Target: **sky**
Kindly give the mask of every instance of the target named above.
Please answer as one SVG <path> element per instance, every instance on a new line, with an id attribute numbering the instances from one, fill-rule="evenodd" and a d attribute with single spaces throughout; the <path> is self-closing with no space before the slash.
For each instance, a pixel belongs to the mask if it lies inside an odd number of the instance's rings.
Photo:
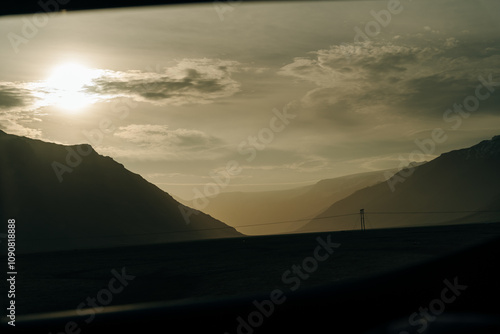
<path id="1" fill-rule="evenodd" d="M 168 6 L 0 17 L 0 129 L 8 133 L 66 145 L 90 143 L 98 153 L 111 157 L 169 193 L 187 201 L 200 196 L 215 196 L 222 191 L 260 191 L 296 187 L 343 175 L 400 167 L 412 161 L 431 160 L 443 152 L 469 146 L 500 133 L 500 76 L 500 2 L 492 0 L 419 0 L 293 2 L 289 3 L 242 3 L 238 1 L 220 1 L 205 5 Z"/>

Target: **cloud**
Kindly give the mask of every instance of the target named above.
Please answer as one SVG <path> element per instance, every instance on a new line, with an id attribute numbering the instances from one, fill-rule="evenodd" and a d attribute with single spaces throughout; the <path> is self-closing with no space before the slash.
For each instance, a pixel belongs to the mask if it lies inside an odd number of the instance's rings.
<path id="1" fill-rule="evenodd" d="M 459 40 L 453 37 L 450 37 L 449 39 L 448 37 L 444 43 L 444 47 L 448 49 L 451 48 L 457 47 L 459 44 Z"/>
<path id="2" fill-rule="evenodd" d="M 103 75 L 94 79 L 92 85 L 87 86 L 87 92 L 108 97 L 117 97 L 124 96 L 134 98 L 135 100 L 148 102 L 159 105 L 178 105 L 198 103 L 204 104 L 212 102 L 217 99 L 231 96 L 240 90 L 240 84 L 230 77 L 233 72 L 238 71 L 238 62 L 230 61 L 202 58 L 204 59 L 185 59 L 181 61 L 174 67 L 165 68 L 158 72 L 145 72 L 133 70 L 124 72 L 116 71 L 105 71 Z"/>
<path id="3" fill-rule="evenodd" d="M 178 128 L 179 129 L 170 129 L 165 125 L 143 124 L 132 124 L 117 129 L 117 131 L 112 135 L 120 141 L 115 147 L 99 147 L 98 151 L 103 154 L 107 154 L 112 156 L 138 160 L 154 160 L 158 161 L 167 160 L 183 160 L 212 159 L 221 155 L 218 149 L 223 148 L 223 140 L 198 130 Z"/>
<path id="4" fill-rule="evenodd" d="M 190 129 L 179 129 L 171 130 L 165 125 L 158 125 L 146 124 L 142 125 L 138 124 L 134 124 L 123 127 L 120 127 L 113 135 L 132 143 L 142 145 L 164 145 L 186 149 L 197 149 L 201 148 L 205 149 L 222 142 L 220 140 L 201 131 Z"/>
<path id="5" fill-rule="evenodd" d="M 36 104 L 37 98 L 36 94 L 37 90 L 35 89 L 33 84 L 28 82 L 12 82 L 0 81 L 0 109 L 3 111 L 23 111 L 32 110 L 36 109 Z"/>
<path id="6" fill-rule="evenodd" d="M 79 81 L 65 83 L 67 78 L 65 73 L 58 73 L 57 80 L 62 75 L 62 81 L 47 79 L 34 82 L 0 82 L 0 110 L 2 117 L 0 121 L 0 126 L 14 134 L 40 137 L 40 130 L 30 128 L 26 123 L 43 113 L 44 107 L 57 106 L 63 108 L 80 105 L 88 105 L 99 102 L 109 101 L 116 98 L 127 97 L 134 100 L 162 106 L 169 105 L 202 104 L 212 103 L 218 99 L 229 97 L 240 91 L 240 84 L 232 78 L 232 73 L 240 71 L 238 62 L 225 60 L 204 58 L 202 59 L 183 59 L 174 66 L 145 71 L 134 70 L 120 71 L 97 69 L 81 69 L 82 75 L 86 76 Z M 188 147 L 195 145 L 203 145 L 205 139 L 198 133 L 180 132 L 176 134 L 170 130 L 170 140 L 177 140 L 179 144 Z"/>
<path id="7" fill-rule="evenodd" d="M 183 59 L 173 67 L 159 68 L 155 71 L 141 71 L 137 70 L 119 71 L 96 69 L 83 70 L 82 87 L 77 86 L 78 81 L 72 83 L 72 87 L 66 88 L 63 82 L 52 82 L 48 79 L 35 82 L 0 82 L 0 107 L 22 107 L 26 110 L 32 110 L 60 103 L 69 94 L 78 95 L 92 103 L 107 101 L 114 98 L 125 97 L 132 98 L 137 101 L 149 102 L 158 105 L 166 105 L 203 104 L 210 103 L 217 99 L 231 96 L 240 90 L 240 84 L 231 77 L 232 73 L 239 71 L 239 62 L 204 58 L 202 59 Z"/>
<path id="8" fill-rule="evenodd" d="M 14 82 L 0 82 L 0 129 L 8 133 L 23 136 L 27 136 L 33 138 L 41 138 L 42 134 L 41 130 L 32 126 L 32 123 L 39 122 L 39 118 L 33 117 L 39 114 L 36 114 L 28 107 L 34 103 L 35 99 L 30 90 L 28 85 L 24 83 Z"/>
<path id="9" fill-rule="evenodd" d="M 395 72 L 398 73 L 406 71 L 408 65 L 417 63 L 430 51 L 427 48 L 421 49 L 415 47 L 401 46 L 390 43 L 383 43 L 366 42 L 362 43 L 344 43 L 341 45 L 334 45 L 329 48 L 311 52 L 311 57 L 305 57 L 295 58 L 293 63 L 283 66 L 279 73 L 283 75 L 288 75 L 315 82 L 318 86 L 342 86 L 349 82 L 377 78 L 383 74 L 379 71 Z"/>
<path id="10" fill-rule="evenodd" d="M 302 99 L 302 108 L 324 119 L 328 119 L 341 128 L 376 124 L 402 116 L 420 118 L 441 118 L 444 111 L 456 102 L 461 102 L 467 96 L 473 94 L 480 74 L 486 76 L 490 73 L 499 73 L 500 53 L 490 49 L 490 53 L 473 52 L 469 49 L 477 47 L 471 43 L 468 48 L 459 48 L 463 43 L 451 37 L 446 39 L 440 39 L 425 46 L 398 40 L 391 42 L 377 41 L 336 45 L 329 48 L 311 52 L 309 57 L 295 58 L 293 62 L 280 68 L 279 74 L 315 83 L 317 87 L 306 94 Z M 497 99 L 493 98 L 486 102 L 491 104 L 498 103 Z"/>
<path id="11" fill-rule="evenodd" d="M 25 100 L 27 92 L 11 84 L 7 83 L 0 83 L 0 108 L 8 108 L 19 107 L 25 105 Z"/>
<path id="12" fill-rule="evenodd" d="M 25 136 L 27 137 L 41 139 L 42 135 L 42 131 L 40 129 L 27 126 L 35 120 L 33 120 L 20 114 L 18 115 L 13 115 L 9 113 L 5 112 L 0 112 L 0 129 L 10 134 L 14 134 L 20 136 Z"/>

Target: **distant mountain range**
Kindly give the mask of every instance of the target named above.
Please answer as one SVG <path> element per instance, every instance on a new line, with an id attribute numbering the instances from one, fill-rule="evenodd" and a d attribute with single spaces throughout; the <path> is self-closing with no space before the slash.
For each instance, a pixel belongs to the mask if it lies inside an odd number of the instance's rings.
<path id="1" fill-rule="evenodd" d="M 399 227 L 419 225 L 452 224 L 482 222 L 500 222 L 500 135 L 492 139 L 483 141 L 471 147 L 445 153 L 433 160 L 409 170 L 403 170 L 395 174 L 390 180 L 362 189 L 335 203 L 297 231 L 301 232 L 354 229 L 360 227 L 359 209 L 365 209 L 366 228 L 376 228 Z"/>
<path id="2" fill-rule="evenodd" d="M 388 172 L 390 176 L 398 171 L 394 170 L 369 172 L 322 180 L 312 185 L 278 191 L 250 192 L 232 192 L 222 193 L 215 197 L 210 199 L 208 206 L 204 208 L 205 212 L 235 227 L 241 232 L 247 234 L 271 234 L 291 232 L 304 225 L 311 219 L 326 209 L 333 203 L 346 197 L 360 189 L 385 181 Z M 285 221 L 295 221 L 288 223 L 280 223 Z M 260 224 L 273 223 L 265 226 Z M 256 226 L 242 227 L 256 224 Z"/>
<path id="3" fill-rule="evenodd" d="M 156 243 L 195 239 L 233 237 L 242 236 L 235 229 L 201 212 L 190 216 L 190 223 L 186 222 L 179 208 L 179 203 L 168 194 L 110 158 L 99 155 L 88 145 L 65 146 L 7 134 L 0 130 L 0 219 L 4 223 L 9 219 L 16 219 L 17 250 L 23 252 L 44 251 Z"/>

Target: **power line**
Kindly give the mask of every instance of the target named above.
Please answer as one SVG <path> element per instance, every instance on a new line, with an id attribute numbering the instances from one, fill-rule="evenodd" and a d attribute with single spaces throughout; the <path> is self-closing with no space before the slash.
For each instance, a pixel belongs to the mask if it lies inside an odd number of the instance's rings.
<path id="1" fill-rule="evenodd" d="M 161 235 L 177 233 L 190 233 L 202 231 L 209 231 L 227 229 L 231 229 L 260 226 L 264 226 L 278 224 L 298 222 L 333 218 L 356 215 L 358 214 L 343 214 L 341 215 L 337 215 L 321 217 L 308 218 L 295 220 L 274 222 L 264 223 L 252 224 L 237 226 L 227 226 L 210 228 L 198 229 L 174 230 L 170 231 L 158 232 L 138 233 L 130 234 L 103 235 L 91 236 L 80 236 L 68 238 L 69 237 L 60 237 L 28 239 L 24 239 L 25 241 L 54 240 L 67 239 L 67 240 L 105 238 L 133 237 L 152 235 Z"/>
<path id="2" fill-rule="evenodd" d="M 68 237 L 37 238 L 33 239 L 23 239 L 26 241 L 53 240 L 63 239 L 70 240 L 85 239 L 108 238 L 131 237 L 136 237 L 152 235 L 162 235 L 180 233 L 191 233 L 205 231 L 212 231 L 217 230 L 243 228 L 261 226 L 265 226 L 306 221 L 310 221 L 351 216 L 358 216 L 359 212 L 357 213 L 353 213 L 318 217 L 284 221 L 251 224 L 236 226 L 228 226 L 208 228 L 198 229 L 173 230 L 169 231 L 127 234 L 105 235 L 86 236 Z M 464 213 L 500 213 L 500 210 L 477 210 L 473 211 L 409 211 L 375 212 L 365 212 L 365 215 L 374 214 L 378 215 L 407 214 L 441 214 Z M 353 224 L 353 230 L 357 226 L 358 222 L 356 220 Z"/>
<path id="3" fill-rule="evenodd" d="M 347 214 L 337 215 L 318 217 L 301 219 L 295 220 L 283 221 L 264 223 L 252 224 L 237 226 L 237 228 L 246 227 L 250 227 L 268 225 L 299 222 L 304 221 L 308 221 L 333 218 L 348 216 L 357 215 L 357 213 L 352 213 L 354 214 Z"/>
<path id="4" fill-rule="evenodd" d="M 404 211 L 384 212 L 366 212 L 369 214 L 445 214 L 464 213 L 500 213 L 500 210 L 487 211 L 477 210 L 475 211 Z"/>

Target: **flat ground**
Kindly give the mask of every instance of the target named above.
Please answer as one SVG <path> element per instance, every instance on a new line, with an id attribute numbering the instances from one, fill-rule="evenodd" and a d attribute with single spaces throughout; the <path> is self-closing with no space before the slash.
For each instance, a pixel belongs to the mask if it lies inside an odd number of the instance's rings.
<path id="1" fill-rule="evenodd" d="M 113 276 L 110 270 L 115 269 L 119 272 L 124 268 L 127 274 L 135 276 L 121 292 L 113 295 L 110 305 L 204 297 L 239 295 L 258 292 L 268 293 L 277 287 L 285 291 L 292 285 L 282 281 L 282 274 L 293 266 L 301 264 L 305 258 L 312 256 L 318 244 L 317 238 L 327 239 L 330 234 L 331 241 L 342 244 L 328 259 L 320 263 L 307 279 L 301 280 L 301 288 L 321 284 L 365 277 L 415 264 L 500 236 L 500 223 L 466 225 L 320 233 L 266 236 L 218 240 L 211 240 L 121 248 L 18 255 L 17 260 L 16 304 L 18 314 L 24 314 L 65 310 L 75 310 L 80 303 L 85 303 L 88 297 L 95 298 L 102 289 L 107 287 Z M 1 285 L 2 291 L 6 291 L 5 281 Z"/>

